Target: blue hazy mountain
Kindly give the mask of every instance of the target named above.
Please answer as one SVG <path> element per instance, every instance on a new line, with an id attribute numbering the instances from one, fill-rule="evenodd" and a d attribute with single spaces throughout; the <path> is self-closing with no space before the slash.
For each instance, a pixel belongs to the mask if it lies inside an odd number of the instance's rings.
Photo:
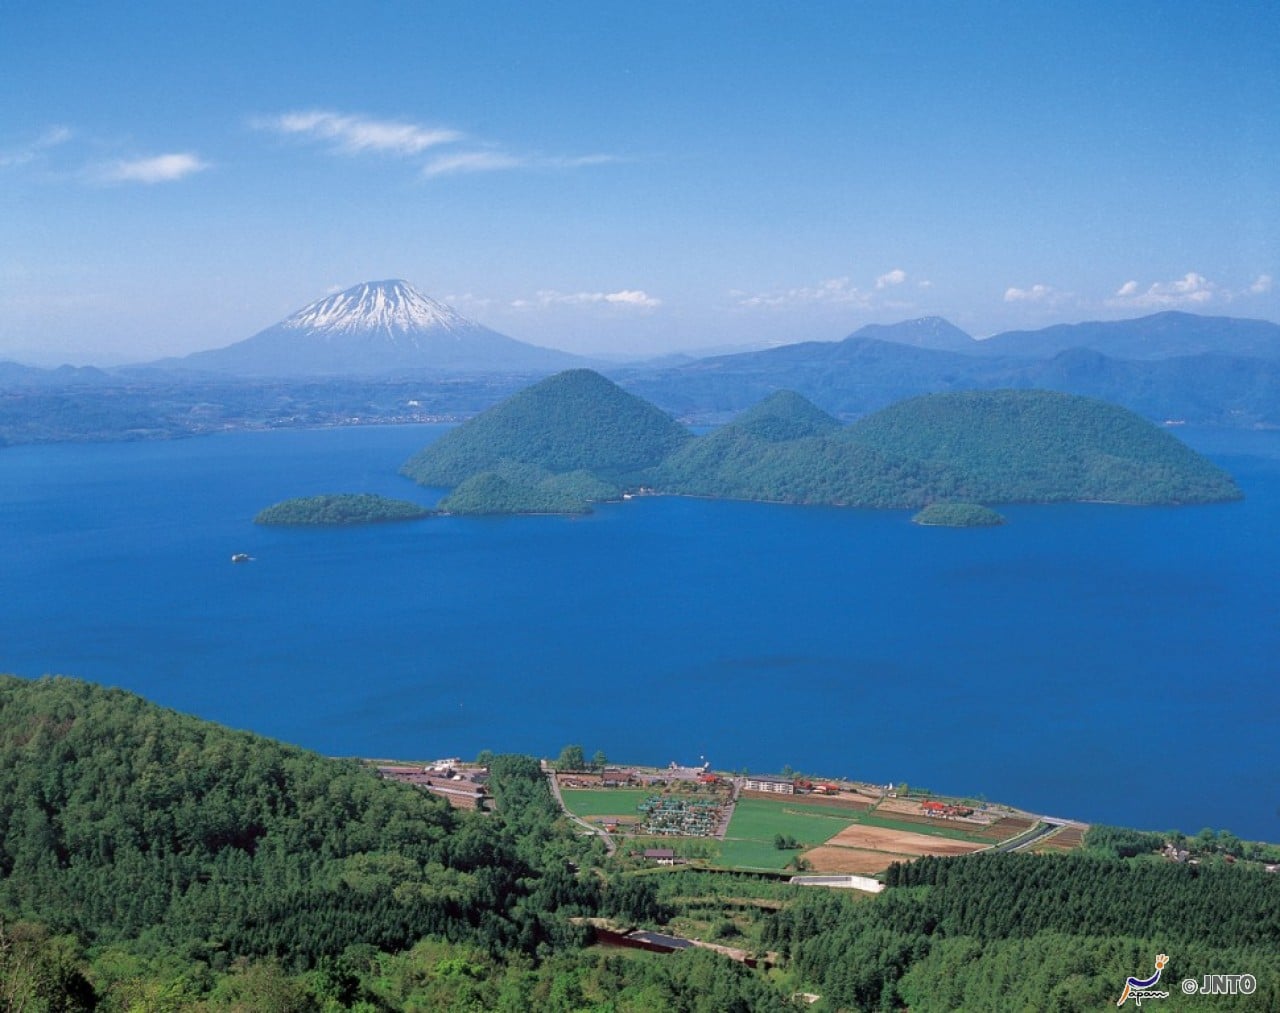
<path id="1" fill-rule="evenodd" d="M 705 359 L 669 368 L 618 372 L 617 377 L 625 387 L 682 417 L 718 420 L 743 410 L 779 389 L 795 390 L 828 412 L 848 419 L 861 416 L 917 394 L 976 389 L 1041 388 L 1110 400 L 1156 420 L 1171 419 L 1231 426 L 1280 425 L 1280 325 L 1262 321 L 1203 317 L 1182 313 L 1163 313 L 1135 320 L 1059 326 L 1032 332 L 1011 332 L 978 342 L 938 318 L 864 328 L 838 342 L 807 342 Z"/>
<path id="2" fill-rule="evenodd" d="M 1008 331 L 975 343 L 975 350 L 987 354 L 1028 358 L 1045 358 L 1076 348 L 1093 349 L 1114 358 L 1148 360 L 1207 354 L 1280 360 L 1280 325 L 1262 320 L 1206 316 L 1174 311 L 1168 311 L 1134 319 L 1056 325 L 1033 331 Z"/>
<path id="3" fill-rule="evenodd" d="M 889 324 L 869 324 L 852 333 L 849 338 L 879 340 L 929 349 L 967 353 L 979 351 L 981 343 L 966 332 L 941 317 L 930 316 Z"/>

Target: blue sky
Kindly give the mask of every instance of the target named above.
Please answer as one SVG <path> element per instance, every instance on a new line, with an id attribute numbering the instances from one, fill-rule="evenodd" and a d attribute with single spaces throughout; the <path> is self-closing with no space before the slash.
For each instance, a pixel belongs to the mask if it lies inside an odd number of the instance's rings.
<path id="1" fill-rule="evenodd" d="M 367 280 L 400 277 L 483 323 L 523 340 L 582 352 L 627 354 L 842 337 L 863 325 L 938 313 L 977 335 L 1062 321 L 1136 316 L 1166 308 L 1280 320 L 1280 13 L 1274 4 L 758 3 L 716 3 L 24 4 L 7 12 L 0 44 L 0 356 L 32 362 L 116 363 L 221 346 L 246 337 L 328 292 Z"/>

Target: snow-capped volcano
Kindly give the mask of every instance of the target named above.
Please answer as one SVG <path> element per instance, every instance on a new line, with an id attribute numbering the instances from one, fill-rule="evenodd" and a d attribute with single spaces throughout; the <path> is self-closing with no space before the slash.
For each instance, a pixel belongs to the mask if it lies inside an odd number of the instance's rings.
<path id="1" fill-rule="evenodd" d="M 311 303 L 275 325 L 229 347 L 192 354 L 181 361 L 186 367 L 261 376 L 371 374 L 424 370 L 456 372 L 550 372 L 580 363 L 577 356 L 520 342 L 467 319 L 448 306 L 426 296 L 403 280 L 366 282 Z"/>
<path id="2" fill-rule="evenodd" d="M 483 327 L 463 317 L 450 307 L 424 295 L 402 280 L 364 283 L 314 302 L 288 317 L 277 326 L 285 329 L 311 331 L 314 335 L 326 334 L 337 335 L 379 331 L 394 339 L 401 334 L 411 340 L 416 332 L 440 329 L 461 335 Z"/>

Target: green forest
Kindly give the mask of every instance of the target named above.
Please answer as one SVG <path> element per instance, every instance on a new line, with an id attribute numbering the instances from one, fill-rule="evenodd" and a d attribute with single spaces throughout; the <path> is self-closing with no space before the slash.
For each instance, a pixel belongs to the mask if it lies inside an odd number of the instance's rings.
<path id="1" fill-rule="evenodd" d="M 589 512 L 591 503 L 617 498 L 622 490 L 585 470 L 557 474 L 536 466 L 504 462 L 491 470 L 472 475 L 457 485 L 439 504 L 440 510 L 455 514 L 535 514 L 544 513 L 571 514 Z"/>
<path id="2" fill-rule="evenodd" d="M 328 494 L 288 499 L 261 510 L 254 518 L 255 524 L 273 526 L 342 526 L 422 519 L 429 516 L 434 512 L 413 502 L 367 494 Z"/>
<path id="3" fill-rule="evenodd" d="M 880 896 L 797 887 L 782 880 L 695 868 L 648 869 L 622 852 L 613 857 L 561 815 L 538 761 L 522 755 L 487 755 L 493 812 L 455 810 L 413 787 L 382 780 L 359 761 L 333 759 L 166 710 L 125 692 L 65 678 L 0 678 L 0 1010 L 255 1010 L 340 1011 L 457 1010 L 647 1011 L 1099 1008 L 1115 1002 L 1126 975 L 1148 974 L 1155 952 L 1169 953 L 1171 980 L 1210 973 L 1251 973 L 1259 983 L 1255 995 L 1215 999 L 1214 1008 L 1267 1010 L 1280 1007 L 1280 877 L 1222 860 L 1199 866 L 1172 863 L 1151 854 L 1167 836 L 1098 827 L 1083 852 L 1044 856 L 993 853 L 891 866 Z M 659 954 L 595 947 L 589 919 L 662 930 L 735 947 L 760 959 L 755 969 L 707 948 Z M 1210 853 L 1245 855 L 1254 846 L 1207 830 L 1195 839 Z"/>
<path id="4" fill-rule="evenodd" d="M 629 475 L 654 464 L 690 438 L 689 432 L 656 407 L 630 394 L 592 370 L 578 369 L 557 374 L 510 397 L 448 433 L 406 462 L 400 472 L 425 486 L 455 486 L 470 477 L 509 462 L 534 466 L 555 473 L 587 470 L 606 480 Z"/>
<path id="5" fill-rule="evenodd" d="M 1101 401 L 1038 390 L 1006 390 L 927 395 L 905 401 L 846 426 L 793 392 L 779 390 L 729 423 L 696 438 L 653 407 L 589 370 L 575 370 L 539 383 L 455 429 L 408 461 L 401 471 L 422 484 L 457 487 L 443 507 L 457 513 L 581 512 L 630 488 L 669 494 L 804 504 L 918 510 L 937 504 L 971 504 L 966 510 L 947 509 L 920 522 L 970 526 L 994 521 L 977 507 L 991 503 L 1091 501 L 1146 505 L 1214 502 L 1239 498 L 1240 492 L 1228 475 L 1165 431 L 1125 409 Z"/>

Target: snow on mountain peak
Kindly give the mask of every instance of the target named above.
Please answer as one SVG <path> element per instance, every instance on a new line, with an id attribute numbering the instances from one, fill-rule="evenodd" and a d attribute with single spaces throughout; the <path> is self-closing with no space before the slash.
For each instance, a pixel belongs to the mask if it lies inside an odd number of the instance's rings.
<path id="1" fill-rule="evenodd" d="M 479 326 L 464 318 L 450 307 L 425 296 L 402 279 L 363 283 L 313 302 L 281 322 L 280 327 L 291 330 L 307 330 L 325 336 L 378 333 L 391 337 L 427 330 L 454 332 L 470 332 Z"/>

